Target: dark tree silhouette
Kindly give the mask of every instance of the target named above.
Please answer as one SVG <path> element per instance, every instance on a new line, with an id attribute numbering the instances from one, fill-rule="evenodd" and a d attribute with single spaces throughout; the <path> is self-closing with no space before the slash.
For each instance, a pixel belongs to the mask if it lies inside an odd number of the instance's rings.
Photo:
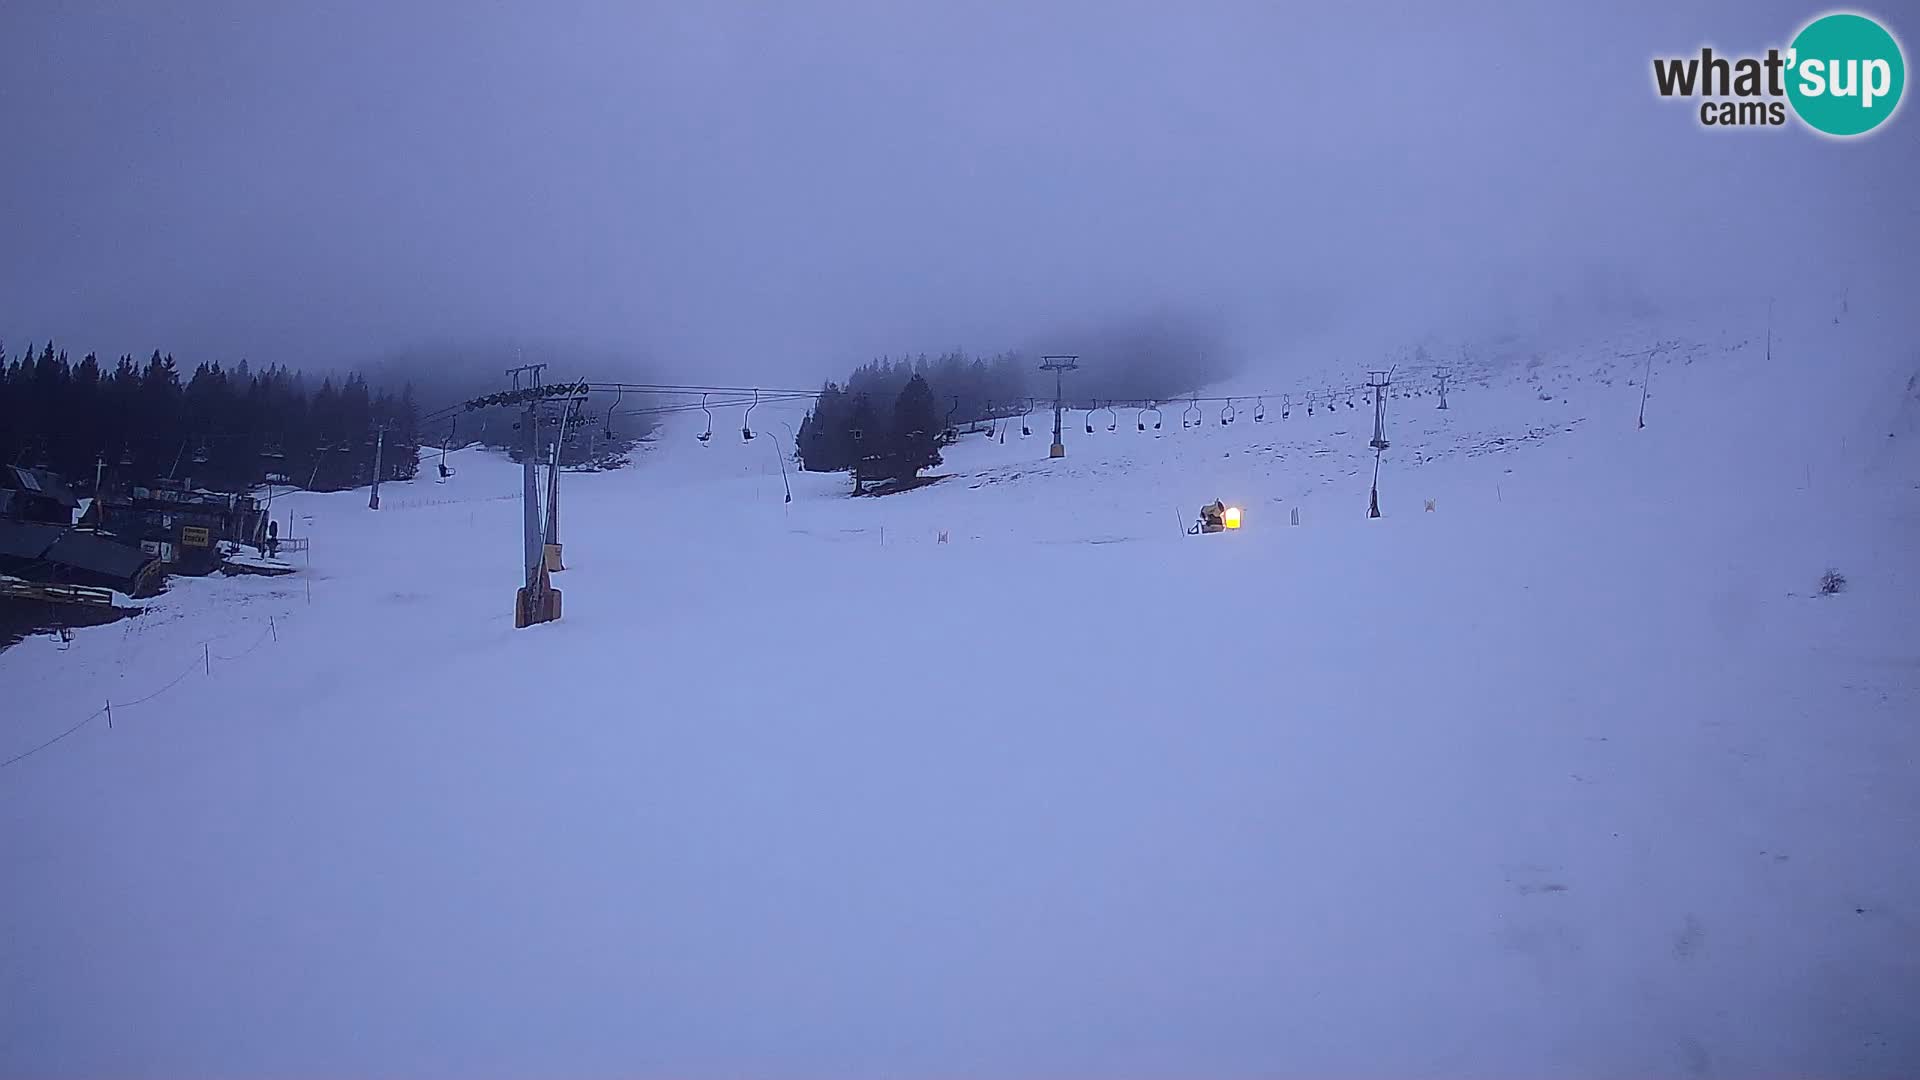
<path id="1" fill-rule="evenodd" d="M 890 445 L 893 478 L 903 481 L 913 479 L 923 469 L 939 465 L 942 461 L 939 448 L 943 425 L 931 388 L 924 377 L 916 373 L 906 383 L 895 400 Z"/>
<path id="2" fill-rule="evenodd" d="M 92 491 L 96 475 L 109 490 L 167 476 L 222 490 L 242 489 L 274 476 L 325 490 L 367 482 L 372 474 L 374 424 L 390 425 L 382 455 L 383 479 L 406 479 L 417 471 L 418 411 L 410 386 L 396 394 L 371 389 L 364 378 L 353 375 L 337 387 L 329 378 L 310 396 L 300 374 L 273 365 L 257 370 L 244 360 L 230 370 L 215 362 L 197 364 L 184 378 L 174 357 L 155 350 L 143 364 L 126 354 L 109 368 L 91 354 L 75 364 L 51 342 L 9 358 L 0 348 L 0 462 L 53 469 L 82 491 Z"/>

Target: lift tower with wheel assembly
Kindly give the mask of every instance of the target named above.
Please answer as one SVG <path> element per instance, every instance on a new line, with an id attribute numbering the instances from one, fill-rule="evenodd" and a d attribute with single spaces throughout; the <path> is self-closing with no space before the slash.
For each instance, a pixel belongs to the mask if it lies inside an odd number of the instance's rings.
<path id="1" fill-rule="evenodd" d="M 1381 518 L 1378 500 L 1378 480 L 1382 452 L 1390 445 L 1385 436 L 1384 425 L 1384 400 L 1392 382 L 1393 369 L 1386 371 L 1370 371 L 1367 385 L 1372 395 L 1375 413 L 1374 432 L 1368 446 L 1375 450 L 1375 461 L 1369 499 L 1368 519 Z"/>
<path id="2" fill-rule="evenodd" d="M 561 592 L 552 587 L 546 557 L 545 533 L 540 510 L 540 495 L 537 471 L 540 454 L 537 405 L 547 391 L 539 382 L 544 363 L 510 368 L 506 373 L 513 381 L 513 390 L 499 397 L 523 406 L 521 425 L 529 441 L 523 460 L 523 565 L 526 583 L 516 592 L 515 627 L 520 628 L 557 620 L 561 611 Z M 520 386 L 522 375 L 527 376 L 527 387 Z"/>

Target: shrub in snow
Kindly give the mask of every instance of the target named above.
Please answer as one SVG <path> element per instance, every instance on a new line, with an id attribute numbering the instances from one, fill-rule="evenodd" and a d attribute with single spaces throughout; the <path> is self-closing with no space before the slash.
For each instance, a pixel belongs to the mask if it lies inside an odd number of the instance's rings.
<path id="1" fill-rule="evenodd" d="M 1822 575 L 1819 585 L 1819 590 L 1822 595 L 1832 595 L 1844 590 L 1847 585 L 1847 579 L 1836 569 L 1828 567 Z"/>

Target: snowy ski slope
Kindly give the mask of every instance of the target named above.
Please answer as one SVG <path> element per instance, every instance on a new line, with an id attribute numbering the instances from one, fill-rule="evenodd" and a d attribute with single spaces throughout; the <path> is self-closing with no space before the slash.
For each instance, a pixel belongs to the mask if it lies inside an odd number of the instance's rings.
<path id="1" fill-rule="evenodd" d="M 1754 318 L 1637 326 L 1468 372 L 1451 394 L 1391 400 L 1379 521 L 1366 521 L 1368 406 L 1304 414 L 1303 393 L 1360 378 L 1354 364 L 1246 380 L 1219 392 L 1294 391 L 1293 410 L 1182 429 L 1175 403 L 1156 432 L 1068 417 L 1068 458 L 1046 460 L 1048 418 L 1035 412 L 1032 438 L 966 436 L 930 488 L 848 501 L 845 477 L 793 473 L 787 505 L 777 455 L 800 411 L 761 406 L 751 444 L 724 413 L 708 447 L 679 416 L 627 471 L 564 478 L 565 620 L 526 632 L 510 626 L 519 545 L 516 467 L 483 451 L 455 451 L 452 482 L 392 486 L 375 515 L 361 492 L 292 496 L 312 564 L 296 577 L 180 580 L 142 618 L 0 653 L 0 760 L 40 744 L 112 701 L 113 714 L 0 771 L 0 1075 L 1349 1076 L 1892 1076 L 1920 1074 L 1920 576 L 1920 402 L 1911 318 L 1856 309 L 1780 318 L 1771 353 Z M 1239 534 L 1187 538 L 1180 529 L 1214 497 L 1247 508 Z M 1812 595 L 1829 564 L 1851 579 L 1840 596 Z M 1648 351 L 1655 351 L 1646 429 L 1635 427 Z"/>

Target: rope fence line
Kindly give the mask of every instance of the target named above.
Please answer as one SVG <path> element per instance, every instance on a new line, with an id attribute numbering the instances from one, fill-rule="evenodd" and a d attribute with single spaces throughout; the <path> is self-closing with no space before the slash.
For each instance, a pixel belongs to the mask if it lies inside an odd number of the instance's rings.
<path id="1" fill-rule="evenodd" d="M 515 492 L 506 494 L 468 498 L 432 498 L 396 500 L 392 505 L 391 509 L 419 509 L 443 506 L 469 504 L 483 502 L 496 502 L 521 499 L 521 493 Z"/>
<path id="2" fill-rule="evenodd" d="M 271 631 L 263 629 L 252 645 L 238 653 L 231 656 L 216 654 L 209 654 L 211 659 L 226 662 L 235 662 L 251 654 L 269 639 Z"/>
<path id="3" fill-rule="evenodd" d="M 5 769 L 29 758 L 67 738 L 104 715 L 112 728 L 113 711 L 143 705 L 162 696 L 178 686 L 197 670 L 212 678 L 211 663 L 215 659 L 225 663 L 235 662 L 253 653 L 270 641 L 278 642 L 277 624 L 274 616 L 269 615 L 267 627 L 248 648 L 231 656 L 210 653 L 210 640 L 200 642 L 202 654 L 201 658 L 193 660 L 172 679 L 157 689 L 130 701 L 116 703 L 108 699 L 103 706 L 52 737 L 26 750 L 0 761 L 0 769 Z"/>
<path id="4" fill-rule="evenodd" d="M 192 663 L 172 680 L 160 688 L 136 700 L 123 703 L 121 707 L 126 708 L 143 704 L 152 700 L 169 691 L 181 682 L 197 668 L 203 667 L 201 663 Z"/>
<path id="5" fill-rule="evenodd" d="M 108 711 L 103 707 L 70 727 L 42 743 L 32 748 L 0 762 L 0 769 L 4 769 L 37 753 L 59 742 Z"/>

